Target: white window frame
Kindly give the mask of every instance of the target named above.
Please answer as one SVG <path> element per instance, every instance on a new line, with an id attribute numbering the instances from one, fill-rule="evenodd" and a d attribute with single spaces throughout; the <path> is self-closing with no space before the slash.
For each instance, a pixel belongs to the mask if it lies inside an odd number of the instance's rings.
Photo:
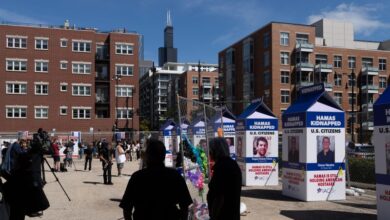
<path id="1" fill-rule="evenodd" d="M 91 53 L 92 45 L 92 41 L 88 40 L 72 40 L 72 51 L 74 52 L 87 53 Z M 76 48 L 75 49 L 75 44 L 77 44 Z M 89 49 L 87 46 L 89 43 Z"/>
<path id="2" fill-rule="evenodd" d="M 23 119 L 27 118 L 27 106 L 17 105 L 6 105 L 6 118 Z M 9 112 L 9 110 L 12 110 L 12 117 L 8 116 Z M 16 109 L 18 112 L 19 116 L 17 117 L 15 117 Z M 25 115 L 23 118 L 22 115 L 24 109 L 24 113 Z"/>
<path id="3" fill-rule="evenodd" d="M 133 97 L 133 94 L 134 86 L 128 85 L 119 85 L 114 87 L 116 88 L 115 91 L 115 96 L 118 97 Z"/>
<path id="4" fill-rule="evenodd" d="M 68 43 L 68 39 L 64 38 L 61 38 L 60 41 L 60 47 L 64 48 L 67 47 Z M 64 43 L 66 44 L 63 44 Z"/>
<path id="5" fill-rule="evenodd" d="M 34 118 L 37 119 L 48 119 L 49 115 L 49 107 L 47 106 L 34 106 Z M 45 117 L 45 112 L 44 112 L 46 109 L 46 115 Z"/>
<path id="6" fill-rule="evenodd" d="M 116 113 L 116 118 L 119 119 L 132 119 L 134 114 L 133 109 L 134 108 L 128 108 L 118 107 L 120 108 L 116 108 L 115 115 Z"/>
<path id="7" fill-rule="evenodd" d="M 281 97 L 280 95 L 281 99 L 280 100 L 282 104 L 286 104 L 290 103 L 290 97 L 291 95 L 290 90 L 286 90 L 282 89 L 280 90 L 281 92 Z M 284 92 L 288 92 L 288 93 L 287 97 L 285 94 L 282 93 Z M 285 101 L 286 99 L 287 101 L 287 102 Z"/>
<path id="8" fill-rule="evenodd" d="M 198 78 L 199 77 L 193 76 L 192 77 L 192 84 L 196 85 L 200 84 L 197 82 L 199 81 Z"/>
<path id="9" fill-rule="evenodd" d="M 115 64 L 115 73 L 116 75 L 125 76 L 134 76 L 134 65 L 132 64 Z"/>
<path id="10" fill-rule="evenodd" d="M 333 60 L 334 58 L 334 62 L 333 64 L 334 68 L 342 68 L 342 56 L 340 55 L 334 55 Z M 339 58 L 341 59 L 338 59 Z"/>
<path id="11" fill-rule="evenodd" d="M 357 61 L 356 56 L 348 56 L 348 69 L 352 69 L 356 68 L 356 63 Z"/>
<path id="12" fill-rule="evenodd" d="M 192 95 L 197 95 L 198 97 L 199 93 L 199 88 L 192 88 Z"/>
<path id="13" fill-rule="evenodd" d="M 334 85 L 337 86 L 342 86 L 342 74 L 340 73 L 335 73 L 334 76 Z"/>
<path id="14" fill-rule="evenodd" d="M 60 110 L 59 114 L 62 115 L 67 115 L 68 113 L 68 107 L 66 106 L 60 106 Z M 65 111 L 63 114 L 62 110 L 66 110 Z"/>
<path id="15" fill-rule="evenodd" d="M 287 70 L 281 70 L 280 73 L 280 80 L 281 78 L 280 83 L 283 84 L 289 84 L 290 82 L 290 72 Z M 286 81 L 287 79 L 287 83 Z M 288 74 L 285 74 L 286 73 Z"/>
<path id="16" fill-rule="evenodd" d="M 385 76 L 379 76 L 379 88 L 383 88 L 382 89 L 387 87 L 387 77 Z"/>
<path id="17" fill-rule="evenodd" d="M 91 74 L 92 70 L 92 66 L 91 62 L 72 62 L 72 74 Z"/>
<path id="18" fill-rule="evenodd" d="M 34 68 L 35 72 L 47 73 L 48 71 L 49 65 L 49 61 L 47 60 L 35 60 L 35 66 Z M 46 67 L 46 71 L 45 69 Z"/>
<path id="19" fill-rule="evenodd" d="M 281 51 L 280 54 L 280 61 L 281 65 L 289 65 L 290 63 L 290 58 L 289 60 L 290 53 L 286 51 Z M 286 55 L 287 53 L 287 57 Z"/>
<path id="20" fill-rule="evenodd" d="M 27 94 L 27 82 L 25 81 L 22 82 L 18 81 L 6 81 L 6 94 L 19 95 L 23 95 Z M 18 85 L 19 87 L 19 91 L 17 94 L 15 91 L 15 86 Z M 10 85 L 11 86 L 12 86 L 11 91 L 8 90 Z M 24 87 L 24 89 L 23 89 L 22 87 Z M 24 92 L 22 91 L 24 90 Z"/>
<path id="21" fill-rule="evenodd" d="M 5 68 L 6 66 L 6 71 L 19 72 L 27 72 L 27 59 L 10 58 L 6 58 L 6 63 Z M 12 62 L 12 69 L 8 69 L 9 65 L 8 66 L 9 62 Z M 16 69 L 17 66 L 20 69 Z M 24 67 L 25 67 L 25 69 L 21 68 Z"/>
<path id="22" fill-rule="evenodd" d="M 49 93 L 49 83 L 47 82 L 35 82 L 34 85 L 34 94 L 37 95 L 42 95 L 47 96 Z M 38 93 L 38 89 L 40 89 L 36 86 L 40 86 L 41 93 Z M 45 90 L 44 89 L 45 85 L 47 87 L 46 92 L 48 93 L 44 93 Z"/>
<path id="23" fill-rule="evenodd" d="M 78 84 L 74 83 L 73 85 L 72 83 L 72 96 L 91 96 L 92 94 L 92 84 Z M 76 89 L 75 89 L 77 86 L 77 92 L 76 94 Z M 86 88 L 89 88 L 89 92 L 88 94 L 88 89 Z"/>
<path id="24" fill-rule="evenodd" d="M 6 46 L 7 48 L 22 49 L 27 49 L 27 41 L 28 37 L 26 36 L 21 36 L 7 35 L 6 38 Z M 12 39 L 11 46 L 9 44 L 11 39 Z M 17 43 L 20 46 L 16 46 Z"/>
<path id="25" fill-rule="evenodd" d="M 48 50 L 49 44 L 49 38 L 40 37 L 36 37 L 35 40 L 35 49 L 38 50 Z M 45 46 L 44 42 L 46 41 L 46 48 L 43 46 Z M 37 43 L 40 42 L 40 44 Z M 38 47 L 39 46 L 41 47 Z"/>
<path id="26" fill-rule="evenodd" d="M 66 70 L 68 66 L 68 61 L 62 60 L 60 62 L 60 69 L 62 70 Z M 64 65 L 66 66 L 63 66 Z"/>
<path id="27" fill-rule="evenodd" d="M 69 83 L 64 82 L 62 83 L 60 83 L 60 91 L 63 92 L 67 92 L 68 84 Z M 65 86 L 65 90 L 63 90 L 63 86 Z"/>
<path id="28" fill-rule="evenodd" d="M 384 71 L 387 70 L 387 59 L 385 58 L 379 58 L 378 61 L 378 67 L 380 71 Z"/>
<path id="29" fill-rule="evenodd" d="M 289 44 L 289 37 L 290 33 L 288 32 L 280 32 L 280 45 L 284 46 L 288 46 Z M 286 34 L 287 36 L 287 37 L 285 36 Z"/>
<path id="30" fill-rule="evenodd" d="M 90 120 L 91 118 L 92 107 L 72 107 L 72 119 L 85 120 Z M 83 112 L 84 117 L 80 117 L 80 114 L 82 110 Z M 75 118 L 75 111 L 77 111 L 77 115 Z M 89 112 L 87 115 L 88 110 Z M 89 117 L 86 116 L 89 115 Z"/>
<path id="31" fill-rule="evenodd" d="M 134 53 L 134 44 L 132 43 L 126 43 L 119 42 L 115 43 L 115 52 L 116 54 L 125 55 L 133 55 Z"/>
<path id="32" fill-rule="evenodd" d="M 343 93 L 341 92 L 334 92 L 334 95 L 333 95 L 335 102 L 339 104 L 340 105 L 342 105 L 342 100 L 343 96 L 342 98 Z"/>

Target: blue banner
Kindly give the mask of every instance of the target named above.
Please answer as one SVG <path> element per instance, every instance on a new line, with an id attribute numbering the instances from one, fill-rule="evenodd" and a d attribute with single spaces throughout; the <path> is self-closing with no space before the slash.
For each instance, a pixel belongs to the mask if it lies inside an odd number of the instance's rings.
<path id="1" fill-rule="evenodd" d="M 306 126 L 309 127 L 322 127 L 333 128 L 338 127 L 336 128 L 341 128 L 345 127 L 344 122 L 345 118 L 343 117 L 345 116 L 344 112 L 307 112 L 307 122 Z"/>
<path id="2" fill-rule="evenodd" d="M 278 157 L 248 157 L 244 158 L 245 163 L 273 163 L 275 160 L 275 163 L 278 162 Z"/>
<path id="3" fill-rule="evenodd" d="M 235 123 L 223 123 L 223 131 L 226 132 L 235 132 Z M 219 130 L 217 129 L 221 127 L 221 123 L 215 123 L 213 128 L 215 133 L 216 132 Z"/>
<path id="4" fill-rule="evenodd" d="M 172 136 L 172 131 L 170 130 L 164 130 L 163 132 L 163 136 Z"/>
<path id="5" fill-rule="evenodd" d="M 376 177 L 376 182 L 377 184 L 386 185 L 390 185 L 390 175 L 382 174 L 378 174 L 377 172 Z"/>
<path id="6" fill-rule="evenodd" d="M 375 106 L 374 104 L 374 126 L 383 126 L 390 125 L 390 105 L 381 105 Z"/>
<path id="7" fill-rule="evenodd" d="M 246 119 L 246 127 L 245 125 L 246 130 L 252 131 L 267 130 L 278 130 L 278 120 L 276 119 Z"/>
<path id="8" fill-rule="evenodd" d="M 291 114 L 283 114 L 282 119 L 282 127 L 285 128 L 302 128 L 306 126 L 306 120 L 305 113 L 293 113 Z"/>

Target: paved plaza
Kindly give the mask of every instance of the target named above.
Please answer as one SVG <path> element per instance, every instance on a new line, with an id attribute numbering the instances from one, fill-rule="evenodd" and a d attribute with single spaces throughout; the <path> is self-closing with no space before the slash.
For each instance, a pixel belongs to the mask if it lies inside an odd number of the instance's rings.
<path id="1" fill-rule="evenodd" d="M 70 203 L 46 165 L 46 171 L 47 184 L 44 189 L 51 205 L 49 209 L 45 211 L 43 216 L 39 218 L 28 218 L 26 219 L 59 220 L 116 220 L 123 219 L 122 215 L 122 211 L 118 206 L 123 194 L 128 181 L 132 173 L 137 170 L 139 166 L 138 162 L 126 162 L 123 172 L 123 176 L 117 177 L 116 165 L 113 166 L 113 181 L 114 185 L 106 185 L 102 184 L 103 180 L 102 173 L 101 164 L 98 159 L 94 159 L 93 164 L 93 168 L 91 172 L 87 172 L 83 170 L 83 160 L 76 160 L 75 166 L 64 173 L 56 173 L 71 199 Z M 376 219 L 376 199 L 374 191 L 369 191 L 361 197 L 349 197 L 344 201 L 322 202 L 303 202 L 283 196 L 281 194 L 281 185 L 277 187 L 243 187 L 241 201 L 246 204 L 249 212 L 246 216 L 242 216 L 241 220 L 284 219 L 312 219 L 316 220 L 325 219 L 329 220 L 346 219 Z M 200 199 L 195 189 L 189 185 L 190 190 L 193 198 Z M 158 185 L 161 180 L 156 180 L 155 184 Z M 203 197 L 206 198 L 207 190 Z M 48 159 L 51 164 L 52 160 Z"/>

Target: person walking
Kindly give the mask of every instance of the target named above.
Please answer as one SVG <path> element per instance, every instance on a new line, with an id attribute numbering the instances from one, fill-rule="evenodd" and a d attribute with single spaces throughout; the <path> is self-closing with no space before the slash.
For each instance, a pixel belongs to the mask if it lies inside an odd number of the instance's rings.
<path id="1" fill-rule="evenodd" d="M 207 199 L 209 211 L 210 220 L 240 220 L 240 199 L 242 180 L 242 176 L 241 171 L 237 163 L 230 156 L 228 144 L 224 138 L 214 138 L 210 140 L 209 147 L 211 160 L 215 161 L 215 165 L 213 167 L 213 175 L 209 183 L 209 190 L 207 195 Z"/>
<path id="2" fill-rule="evenodd" d="M 111 144 L 107 143 L 104 139 L 104 141 L 102 141 L 100 151 L 99 150 L 100 159 L 102 162 L 103 176 L 104 184 L 109 185 L 113 185 L 112 181 L 111 180 L 112 162 L 113 156 L 113 150 Z"/>
<path id="3" fill-rule="evenodd" d="M 91 171 L 92 160 L 93 156 L 93 143 L 90 143 L 86 149 L 85 150 L 85 161 L 84 170 L 87 170 L 87 165 L 89 165 L 89 171 Z"/>
<path id="4" fill-rule="evenodd" d="M 118 172 L 118 176 L 121 176 L 122 173 L 121 172 L 124 166 L 124 162 L 126 161 L 126 157 L 125 152 L 122 146 L 123 146 L 123 143 L 121 142 L 120 141 L 116 147 L 115 152 L 115 157 L 117 165 Z"/>
<path id="5" fill-rule="evenodd" d="M 186 220 L 188 213 L 188 206 L 193 203 L 187 187 L 187 186 L 184 180 L 176 170 L 170 168 L 166 168 L 164 164 L 165 154 L 165 147 L 162 142 L 151 138 L 148 142 L 145 154 L 146 168 L 133 173 L 124 194 L 119 206 L 122 208 L 125 220 L 131 220 L 129 219 L 140 220 L 158 219 L 161 220 Z M 156 180 L 161 180 L 156 185 Z"/>

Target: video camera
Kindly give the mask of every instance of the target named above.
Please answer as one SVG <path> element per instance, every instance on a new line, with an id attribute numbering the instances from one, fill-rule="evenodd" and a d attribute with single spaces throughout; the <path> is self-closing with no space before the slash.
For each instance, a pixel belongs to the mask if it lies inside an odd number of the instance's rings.
<path id="1" fill-rule="evenodd" d="M 33 134 L 33 138 L 31 144 L 32 149 L 35 150 L 36 150 L 43 154 L 51 154 L 51 142 L 48 133 L 41 128 L 39 128 L 37 133 L 35 133 Z"/>

